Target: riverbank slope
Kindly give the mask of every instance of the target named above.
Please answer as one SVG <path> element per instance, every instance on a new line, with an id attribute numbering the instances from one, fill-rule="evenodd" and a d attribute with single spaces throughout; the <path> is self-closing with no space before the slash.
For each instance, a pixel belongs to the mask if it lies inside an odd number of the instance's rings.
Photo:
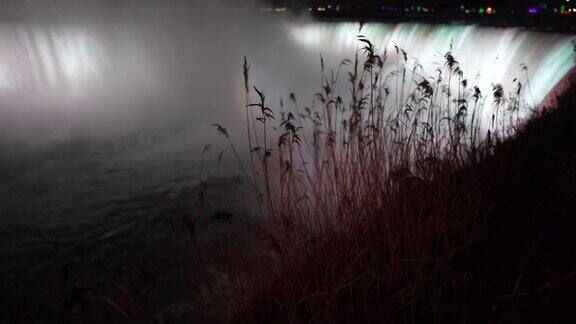
<path id="1" fill-rule="evenodd" d="M 374 212 L 368 227 L 325 243 L 292 272 L 275 280 L 268 290 L 258 292 L 248 309 L 236 319 L 241 322 L 407 322 L 431 321 L 438 322 L 568 322 L 576 320 L 576 301 L 571 293 L 576 288 L 576 224 L 576 88 L 573 75 L 571 85 L 559 100 L 557 109 L 542 110 L 510 139 L 495 146 L 493 154 L 456 170 L 446 169 L 442 179 L 410 186 L 391 203 L 396 205 L 394 217 Z M 396 249 L 390 249 L 388 236 L 395 235 L 389 228 L 399 231 Z M 407 227 L 416 224 L 432 224 L 430 228 L 415 229 Z M 416 249 L 414 242 L 426 243 Z M 434 222 L 421 221 L 432 217 Z"/>

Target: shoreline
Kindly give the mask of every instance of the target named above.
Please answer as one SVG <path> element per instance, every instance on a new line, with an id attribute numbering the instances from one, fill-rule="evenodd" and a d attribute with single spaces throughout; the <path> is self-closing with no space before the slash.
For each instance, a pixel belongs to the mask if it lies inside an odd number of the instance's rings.
<path id="1" fill-rule="evenodd" d="M 326 11 L 324 12 L 313 12 L 311 16 L 315 19 L 329 21 L 353 21 L 362 20 L 380 22 L 403 23 L 444 24 L 476 24 L 489 27 L 522 27 L 527 29 L 551 32 L 558 32 L 570 34 L 576 34 L 576 16 L 546 15 L 467 15 L 465 16 L 439 13 L 430 15 L 418 14 L 391 14 L 379 12 L 349 11 L 344 12 Z"/>
<path id="2" fill-rule="evenodd" d="M 475 14 L 459 15 L 444 13 L 427 14 L 409 13 L 392 14 L 379 11 L 309 11 L 305 10 L 299 11 L 292 11 L 285 8 L 281 11 L 274 11 L 272 7 L 267 10 L 258 9 L 248 10 L 237 10 L 207 11 L 203 13 L 220 14 L 224 17 L 232 15 L 245 16 L 265 16 L 285 18 L 298 20 L 304 17 L 308 17 L 318 21 L 331 22 L 352 22 L 363 21 L 370 22 L 403 23 L 438 24 L 451 25 L 476 25 L 502 28 L 517 27 L 546 32 L 552 32 L 576 35 L 576 15 L 509 15 L 479 15 Z M 31 21 L 48 21 L 53 20 L 76 21 L 80 20 L 97 21 L 106 21 L 118 19 L 123 19 L 122 15 L 118 16 L 110 13 L 109 8 L 103 7 L 98 10 L 80 11 L 71 10 L 66 12 L 32 12 L 24 11 L 14 14 L 0 13 L 0 22 L 5 23 Z M 142 12 L 134 11 L 137 15 Z M 185 5 L 184 9 L 191 9 Z"/>

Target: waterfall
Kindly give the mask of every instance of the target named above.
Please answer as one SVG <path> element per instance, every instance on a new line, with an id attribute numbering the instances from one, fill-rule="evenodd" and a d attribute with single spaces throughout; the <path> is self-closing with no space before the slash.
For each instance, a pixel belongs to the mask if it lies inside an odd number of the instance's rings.
<path id="1" fill-rule="evenodd" d="M 506 91 L 514 91 L 517 80 L 528 80 L 530 105 L 535 106 L 540 104 L 564 76 L 574 68 L 575 64 L 573 45 L 574 36 L 564 34 L 536 31 L 518 27 L 510 28 L 498 28 L 473 25 L 436 25 L 413 23 L 367 23 L 359 32 L 359 24 L 350 22 L 317 22 L 290 26 L 288 28 L 294 40 L 303 46 L 313 48 L 324 54 L 351 57 L 358 45 L 358 34 L 363 35 L 372 42 L 380 53 L 387 51 L 388 55 L 396 55 L 396 46 L 404 50 L 408 57 L 408 64 L 420 64 L 427 75 L 432 76 L 438 68 L 443 66 L 445 54 L 450 51 L 458 62 L 470 86 L 478 86 L 483 94 L 491 94 L 492 84 L 501 84 Z"/>
<path id="2" fill-rule="evenodd" d="M 0 111 L 3 123 L 15 129 L 28 131 L 32 127 L 10 119 L 14 114 L 21 121 L 57 119 L 66 120 L 66 126 L 49 124 L 47 128 L 61 130 L 91 123 L 96 133 L 105 134 L 110 125 L 118 122 L 118 130 L 126 129 L 126 121 L 137 126 L 153 122 L 167 127 L 194 122 L 197 128 L 208 134 L 212 123 L 227 121 L 228 127 L 240 126 L 243 113 L 242 77 L 240 71 L 243 56 L 247 55 L 252 67 L 251 82 L 267 92 L 269 98 L 285 98 L 291 91 L 309 104 L 318 88 L 319 66 L 318 53 L 322 53 L 333 68 L 341 58 L 352 58 L 358 45 L 357 35 L 361 33 L 373 42 L 380 53 L 386 50 L 391 60 L 395 59 L 395 45 L 407 52 L 408 65 L 420 64 L 425 75 L 432 76 L 444 63 L 444 54 L 450 50 L 458 62 L 470 87 L 478 86 L 489 102 L 493 84 L 502 84 L 506 91 L 514 91 L 516 79 L 529 83 L 527 102 L 536 107 L 563 77 L 574 67 L 573 36 L 516 28 L 496 28 L 471 25 L 435 25 L 415 23 L 367 23 L 359 33 L 357 22 L 319 22 L 307 19 L 295 20 L 267 17 L 234 18 L 239 27 L 230 29 L 218 19 L 196 20 L 186 16 L 173 19 L 153 14 L 144 17 L 114 19 L 105 23 L 101 21 L 64 21 L 60 22 L 36 20 L 0 23 Z"/>

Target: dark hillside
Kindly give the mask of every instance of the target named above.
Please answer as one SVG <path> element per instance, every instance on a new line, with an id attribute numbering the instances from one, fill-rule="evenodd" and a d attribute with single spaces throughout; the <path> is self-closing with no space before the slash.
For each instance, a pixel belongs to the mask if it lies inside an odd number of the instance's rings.
<path id="1" fill-rule="evenodd" d="M 545 322 L 564 323 L 576 320 L 576 235 L 576 87 L 571 87 L 559 101 L 559 108 L 542 112 L 526 124 L 513 138 L 495 146 L 494 154 L 470 163 L 457 170 L 442 166 L 437 180 L 409 186 L 390 202 L 391 206 L 382 212 L 365 207 L 372 220 L 324 245 L 286 276 L 278 278 L 269 289 L 258 295 L 239 321 L 266 322 L 408 322 L 432 321 L 439 322 Z M 389 242 L 398 242 L 391 249 Z"/>

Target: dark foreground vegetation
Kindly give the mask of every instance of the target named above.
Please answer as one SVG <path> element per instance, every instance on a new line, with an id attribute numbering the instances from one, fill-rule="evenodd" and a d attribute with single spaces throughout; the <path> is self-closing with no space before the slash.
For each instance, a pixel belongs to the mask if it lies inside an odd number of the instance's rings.
<path id="1" fill-rule="evenodd" d="M 342 235 L 334 235 L 318 249 L 311 249 L 298 265 L 283 272 L 283 276 L 275 279 L 266 290 L 259 292 L 246 310 L 239 316 L 239 321 L 268 322 L 469 322 L 566 323 L 576 320 L 576 249 L 576 177 L 576 88 L 572 87 L 560 101 L 558 108 L 541 112 L 508 140 L 495 146 L 493 154 L 456 168 L 449 163 L 440 162 L 431 181 L 414 182 L 404 179 L 396 195 L 388 199 L 384 210 L 368 205 L 360 207 L 365 221 L 357 222 Z"/>
<path id="2" fill-rule="evenodd" d="M 387 53 L 379 56 L 369 41 L 360 36 L 359 52 L 366 58 L 346 61 L 333 73 L 327 73 L 322 62 L 323 90 L 316 97 L 316 106 L 302 112 L 295 97 L 291 98 L 294 113 L 283 112 L 280 124 L 281 133 L 274 148 L 268 143 L 267 124 L 274 120 L 263 93 L 255 88 L 259 101 L 248 106 L 250 142 L 256 157 L 243 169 L 261 197 L 263 213 L 270 217 L 265 255 L 271 260 L 251 275 L 247 290 L 240 284 L 237 295 L 224 298 L 239 307 L 232 314 L 233 321 L 266 323 L 279 322 L 291 323 L 462 322 L 573 322 L 576 318 L 576 250 L 576 190 L 576 88 L 572 86 L 555 109 L 526 112 L 524 120 L 519 113 L 527 108 L 524 94 L 530 81 L 518 81 L 517 89 L 508 92 L 499 85 L 493 85 L 491 94 L 483 94 L 478 88 L 469 86 L 455 58 L 448 51 L 436 76 L 428 77 L 418 73 L 418 66 L 410 68 L 404 52 L 397 48 L 391 63 Z M 335 94 L 341 66 L 351 66 L 348 78 L 350 85 L 349 104 Z M 483 117 L 481 111 L 491 108 L 492 113 Z M 386 75 L 386 65 L 393 65 L 393 71 Z"/>

